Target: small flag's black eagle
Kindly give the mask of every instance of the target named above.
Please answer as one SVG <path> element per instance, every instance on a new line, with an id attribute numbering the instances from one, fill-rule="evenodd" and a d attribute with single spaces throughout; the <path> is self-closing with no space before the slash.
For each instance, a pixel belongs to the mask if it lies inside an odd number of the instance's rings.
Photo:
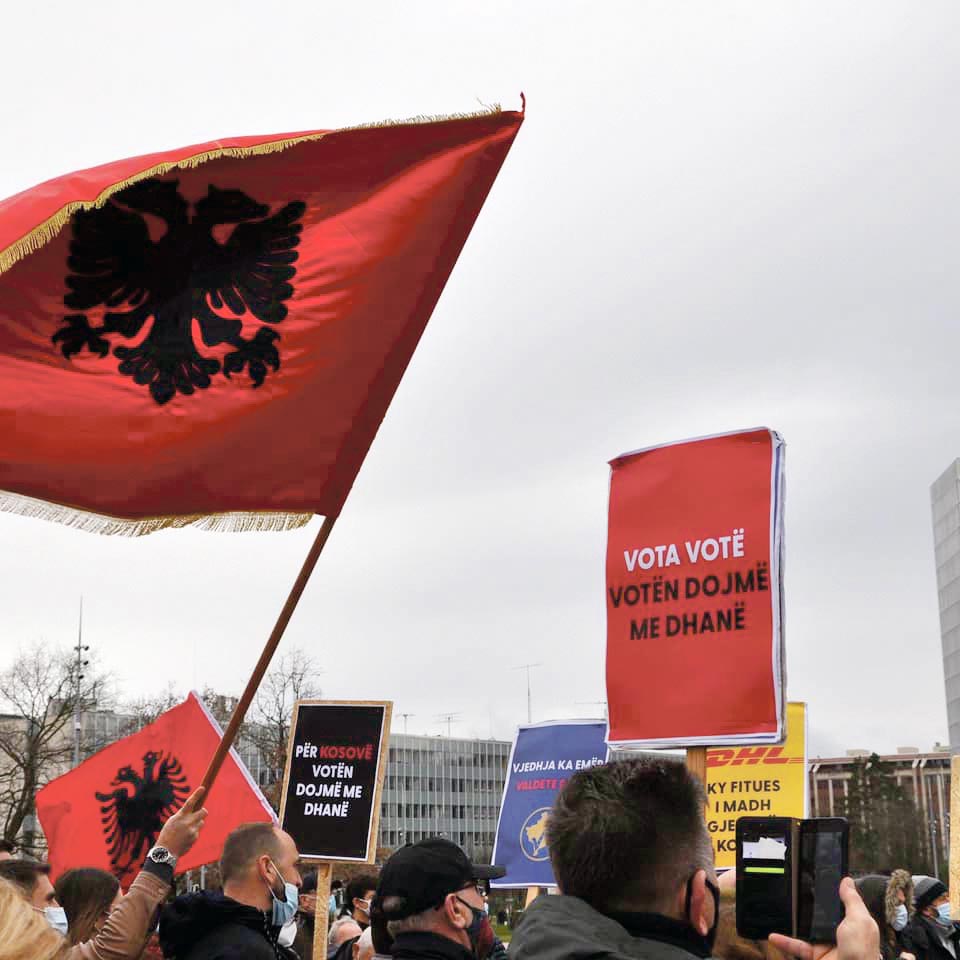
<path id="1" fill-rule="evenodd" d="M 119 876 L 138 869 L 155 841 L 164 823 L 183 803 L 189 794 L 189 787 L 180 763 L 174 756 L 149 751 L 143 755 L 143 776 L 138 775 L 129 764 L 120 769 L 111 784 L 114 789 L 107 793 L 94 792 L 96 799 L 101 802 L 101 820 L 108 845 L 108 854 L 115 873 Z"/>
<path id="2" fill-rule="evenodd" d="M 278 333 L 271 328 L 287 316 L 286 302 L 292 295 L 305 203 L 292 201 L 274 212 L 240 191 L 209 186 L 207 194 L 191 206 L 178 189 L 179 181 L 154 178 L 136 183 L 115 195 L 102 207 L 76 213 L 73 218 L 64 303 L 72 312 L 52 338 L 67 360 L 85 348 L 103 358 L 110 352 L 112 334 L 138 343 L 112 347 L 121 372 L 146 387 L 158 404 L 166 404 L 177 392 L 187 395 L 210 386 L 213 375 L 231 376 L 246 370 L 254 388 L 262 385 L 269 369 L 279 370 Z M 232 347 L 221 359 L 201 353 L 194 338 L 195 320 L 205 348 Z M 261 324 L 251 336 L 244 338 L 242 317 L 248 314 Z M 148 215 L 163 233 L 152 240 Z M 91 324 L 90 313 L 99 315 L 99 323 Z M 150 330 L 140 337 L 151 318 Z"/>

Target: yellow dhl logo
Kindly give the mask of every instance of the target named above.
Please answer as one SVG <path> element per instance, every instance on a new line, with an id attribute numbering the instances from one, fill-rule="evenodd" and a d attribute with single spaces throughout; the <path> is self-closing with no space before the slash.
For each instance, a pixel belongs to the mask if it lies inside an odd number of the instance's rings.
<path id="1" fill-rule="evenodd" d="M 771 747 L 747 747 L 736 749 L 731 748 L 711 749 L 707 751 L 707 768 L 714 767 L 767 764 L 774 765 L 780 765 L 805 762 L 802 757 L 788 756 L 783 755 L 785 747 L 780 746 Z"/>

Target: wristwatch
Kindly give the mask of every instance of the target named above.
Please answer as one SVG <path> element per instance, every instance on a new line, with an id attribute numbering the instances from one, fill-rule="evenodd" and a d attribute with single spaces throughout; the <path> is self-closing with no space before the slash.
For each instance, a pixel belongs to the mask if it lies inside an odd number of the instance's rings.
<path id="1" fill-rule="evenodd" d="M 153 846 L 147 854 L 147 858 L 157 864 L 165 865 L 169 865 L 171 869 L 175 869 L 178 857 L 166 848 L 162 846 Z"/>

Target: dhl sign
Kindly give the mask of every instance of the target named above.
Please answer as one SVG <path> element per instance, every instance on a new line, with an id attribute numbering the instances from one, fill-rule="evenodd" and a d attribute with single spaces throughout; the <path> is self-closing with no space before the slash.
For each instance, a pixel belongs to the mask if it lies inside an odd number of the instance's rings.
<path id="1" fill-rule="evenodd" d="M 802 817 L 806 816 L 806 720 L 805 703 L 788 703 L 787 709 L 786 739 L 781 745 L 714 748 L 707 749 L 706 762 L 707 824 L 714 847 L 717 868 L 734 867 L 736 858 L 735 832 L 737 819 L 743 815 Z"/>
<path id="2" fill-rule="evenodd" d="M 806 759 L 802 756 L 791 756 L 787 751 L 787 746 L 776 746 L 766 747 L 725 748 L 711 748 L 707 754 L 707 768 L 715 767 L 766 764 L 774 765 L 791 764 L 803 764 Z"/>

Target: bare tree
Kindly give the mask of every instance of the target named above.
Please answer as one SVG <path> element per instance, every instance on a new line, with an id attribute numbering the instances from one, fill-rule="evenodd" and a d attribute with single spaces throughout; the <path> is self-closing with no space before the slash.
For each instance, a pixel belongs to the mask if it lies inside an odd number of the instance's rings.
<path id="1" fill-rule="evenodd" d="M 20 653 L 9 667 L 0 674 L 0 791 L 0 812 L 3 839 L 13 842 L 24 830 L 20 845 L 27 853 L 34 853 L 38 843 L 32 828 L 36 791 L 69 768 L 74 746 L 72 720 L 79 695 L 80 710 L 105 703 L 108 679 L 90 665 L 83 667 L 83 674 L 78 679 L 76 659 L 68 654 L 38 644 Z"/>
<path id="2" fill-rule="evenodd" d="M 271 772 L 270 782 L 265 786 L 265 793 L 275 808 L 279 808 L 281 783 L 285 760 L 294 703 L 300 699 L 320 698 L 319 670 L 312 658 L 299 648 L 294 648 L 281 656 L 275 666 L 267 672 L 254 699 L 242 732 L 243 738 L 257 749 Z"/>
<path id="3" fill-rule="evenodd" d="M 157 694 L 142 696 L 124 703 L 122 709 L 123 721 L 121 726 L 120 735 L 125 736 L 136 732 L 153 722 L 162 714 L 182 702 L 184 698 L 175 688 L 171 681 L 163 691 Z"/>

